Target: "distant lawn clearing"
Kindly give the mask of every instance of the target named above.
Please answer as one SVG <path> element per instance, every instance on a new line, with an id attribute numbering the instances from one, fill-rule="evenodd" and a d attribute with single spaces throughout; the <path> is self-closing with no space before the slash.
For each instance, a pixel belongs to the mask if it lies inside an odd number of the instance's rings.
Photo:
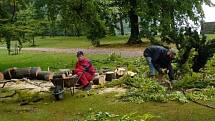
<path id="1" fill-rule="evenodd" d="M 48 36 L 44 38 L 40 37 L 36 37 L 35 40 L 36 40 L 35 42 L 37 46 L 35 47 L 39 47 L 56 48 L 89 48 L 93 47 L 90 41 L 85 36 L 77 37 L 63 37 L 65 36 L 49 37 Z M 125 44 L 127 42 L 128 38 L 128 36 L 108 36 L 100 40 L 101 44 L 101 45 L 112 44 Z M 31 44 L 27 44 L 28 47 Z"/>
<path id="2" fill-rule="evenodd" d="M 31 52 L 23 51 L 18 55 L 8 55 L 6 50 L 1 50 L 0 53 L 0 71 L 3 71 L 8 68 L 13 67 L 40 67 L 44 70 L 47 70 L 49 66 L 49 69 L 54 71 L 59 69 L 66 68 L 73 69 L 75 65 L 76 61 L 76 55 L 74 54 L 61 53 L 41 52 Z M 109 56 L 106 55 L 100 55 L 96 54 L 98 55 L 85 55 L 88 57 L 92 60 L 100 60 L 104 59 Z M 109 64 L 102 64 L 95 62 L 93 62 L 96 68 L 100 68 L 105 67 L 108 65 L 109 67 L 113 67 Z M 105 58 L 103 57 L 105 56 Z"/>

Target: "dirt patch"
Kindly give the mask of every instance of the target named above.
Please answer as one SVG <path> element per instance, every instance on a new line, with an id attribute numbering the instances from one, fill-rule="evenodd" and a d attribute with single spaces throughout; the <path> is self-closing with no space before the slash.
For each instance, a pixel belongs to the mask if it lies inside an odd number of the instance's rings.
<path id="1" fill-rule="evenodd" d="M 86 49 L 80 48 L 75 48 L 67 49 L 51 48 L 24 48 L 21 50 L 32 51 L 36 51 L 47 52 L 51 52 L 68 53 L 75 53 L 80 50 L 82 50 L 84 53 L 89 54 L 108 54 L 115 53 L 124 57 L 138 57 L 143 56 L 143 52 L 144 48 L 142 50 L 138 49 L 140 50 L 134 49 L 124 49 L 108 48 L 95 48 L 97 49 L 91 48 Z"/>

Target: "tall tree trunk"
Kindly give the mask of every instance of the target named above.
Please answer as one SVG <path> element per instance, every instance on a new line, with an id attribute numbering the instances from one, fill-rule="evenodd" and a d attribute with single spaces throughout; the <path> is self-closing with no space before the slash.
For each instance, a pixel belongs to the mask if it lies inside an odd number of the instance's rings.
<path id="1" fill-rule="evenodd" d="M 32 39 L 32 46 L 36 46 L 35 43 L 35 36 L 33 34 Z"/>
<path id="2" fill-rule="evenodd" d="M 78 37 L 81 36 L 81 32 L 79 31 L 81 31 L 77 25 L 75 25 L 76 33 L 77 38 Z"/>
<path id="3" fill-rule="evenodd" d="M 11 19 L 11 23 L 15 22 L 14 21 L 14 19 L 16 15 L 16 0 L 14 0 L 13 3 L 13 13 Z"/>
<path id="4" fill-rule="evenodd" d="M 131 34 L 129 39 L 127 43 L 130 44 L 138 44 L 142 42 L 139 35 L 140 31 L 139 33 L 139 28 L 138 17 L 135 10 L 136 10 L 137 6 L 137 1 L 135 0 L 130 0 L 131 7 L 129 13 L 130 22 L 131 28 Z"/>
<path id="5" fill-rule="evenodd" d="M 64 31 L 64 36 L 67 36 L 67 28 L 65 26 Z"/>
<path id="6" fill-rule="evenodd" d="M 123 19 L 121 14 L 119 14 L 120 20 L 120 27 L 121 35 L 124 35 L 124 28 L 123 23 Z"/>

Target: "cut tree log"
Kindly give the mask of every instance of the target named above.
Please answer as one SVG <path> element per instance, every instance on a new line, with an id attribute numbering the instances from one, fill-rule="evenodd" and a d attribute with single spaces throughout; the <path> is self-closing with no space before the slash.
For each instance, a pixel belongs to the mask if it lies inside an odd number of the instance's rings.
<path id="1" fill-rule="evenodd" d="M 10 68 L 5 71 L 4 70 L 4 75 L 5 79 L 20 79 L 25 78 L 36 79 L 36 78 L 38 74 L 41 70 L 41 68 L 39 67 L 33 67 L 21 68 L 17 68 L 13 67 L 15 68 Z"/>
<path id="2" fill-rule="evenodd" d="M 10 68 L 6 70 L 3 72 L 4 78 L 5 79 L 9 80 L 13 78 L 13 76 L 14 78 L 16 74 L 15 71 L 17 68 L 15 66 L 14 68 Z"/>
<path id="3" fill-rule="evenodd" d="M 38 73 L 42 71 L 40 67 L 31 67 L 30 74 L 30 79 L 36 79 L 38 74 Z"/>
<path id="4" fill-rule="evenodd" d="M 0 80 L 4 80 L 4 76 L 3 73 L 0 72 Z"/>
<path id="5" fill-rule="evenodd" d="M 121 77 L 126 74 L 126 69 L 124 68 L 118 68 L 115 70 L 115 74 L 117 79 Z"/>
<path id="6" fill-rule="evenodd" d="M 15 69 L 15 76 L 11 78 L 17 79 L 28 78 L 30 78 L 30 72 L 31 68 L 29 67 L 27 68 L 19 68 Z"/>
<path id="7" fill-rule="evenodd" d="M 105 80 L 108 81 L 112 81 L 112 79 L 113 79 L 115 75 L 114 76 L 114 72 L 110 71 L 108 72 L 106 72 L 106 76 Z"/>
<path id="8" fill-rule="evenodd" d="M 99 79 L 99 73 L 95 73 L 95 76 L 93 80 L 93 84 L 95 85 L 99 85 L 100 84 Z"/>
<path id="9" fill-rule="evenodd" d="M 53 73 L 49 71 L 40 71 L 37 76 L 38 81 L 39 80 L 42 80 L 51 81 L 49 80 L 53 79 Z"/>

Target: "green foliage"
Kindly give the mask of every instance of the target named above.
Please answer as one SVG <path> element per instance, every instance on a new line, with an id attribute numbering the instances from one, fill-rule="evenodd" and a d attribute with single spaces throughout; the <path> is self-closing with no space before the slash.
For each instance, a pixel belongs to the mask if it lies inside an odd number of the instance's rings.
<path id="1" fill-rule="evenodd" d="M 192 88 L 206 88 L 208 86 L 215 86 L 215 84 L 213 80 L 204 80 L 203 75 L 205 74 L 200 73 L 196 73 L 194 72 L 190 74 L 185 74 L 182 79 L 175 84 L 175 88 L 183 88 L 187 89 Z"/>
<path id="2" fill-rule="evenodd" d="M 187 103 L 188 101 L 187 97 L 181 92 L 180 91 L 177 91 L 173 92 L 169 94 L 167 94 L 167 96 L 168 100 L 173 101 L 175 101 L 183 103 Z"/>
<path id="3" fill-rule="evenodd" d="M 187 103 L 191 98 L 197 100 L 210 100 L 215 98 L 215 91 L 213 87 L 209 88 L 206 87 L 210 86 L 214 86 L 214 82 L 212 81 L 208 82 L 204 81 L 198 81 L 201 77 L 202 76 L 194 72 L 193 76 L 189 76 L 189 75 L 186 76 L 173 87 L 175 87 L 179 89 L 184 88 L 182 89 L 193 88 L 204 88 L 203 91 L 197 92 L 189 93 L 185 95 L 182 92 L 178 91 L 169 92 L 166 88 L 162 86 L 155 81 L 150 79 L 137 77 L 131 78 L 127 76 L 123 77 L 121 82 L 123 82 L 123 84 L 127 85 L 129 89 L 120 99 L 124 101 L 140 103 L 150 101 L 160 102 L 175 101 L 183 103 Z"/>
<path id="4" fill-rule="evenodd" d="M 195 100 L 193 101 L 199 100 L 203 100 L 204 101 L 214 99 L 215 95 L 215 88 L 212 86 L 210 86 L 206 88 L 201 90 L 202 91 L 198 91 L 190 92 L 186 93 L 186 97 L 190 100 Z"/>
<path id="5" fill-rule="evenodd" d="M 124 83 L 128 86 L 132 88 L 123 96 L 120 98 L 124 101 L 137 102 L 139 103 L 147 101 L 152 101 L 165 102 L 167 101 L 165 97 L 166 91 L 166 90 L 163 86 L 159 85 L 156 81 L 149 79 L 140 78 L 136 77 L 135 78 L 125 77 L 124 79 Z"/>

